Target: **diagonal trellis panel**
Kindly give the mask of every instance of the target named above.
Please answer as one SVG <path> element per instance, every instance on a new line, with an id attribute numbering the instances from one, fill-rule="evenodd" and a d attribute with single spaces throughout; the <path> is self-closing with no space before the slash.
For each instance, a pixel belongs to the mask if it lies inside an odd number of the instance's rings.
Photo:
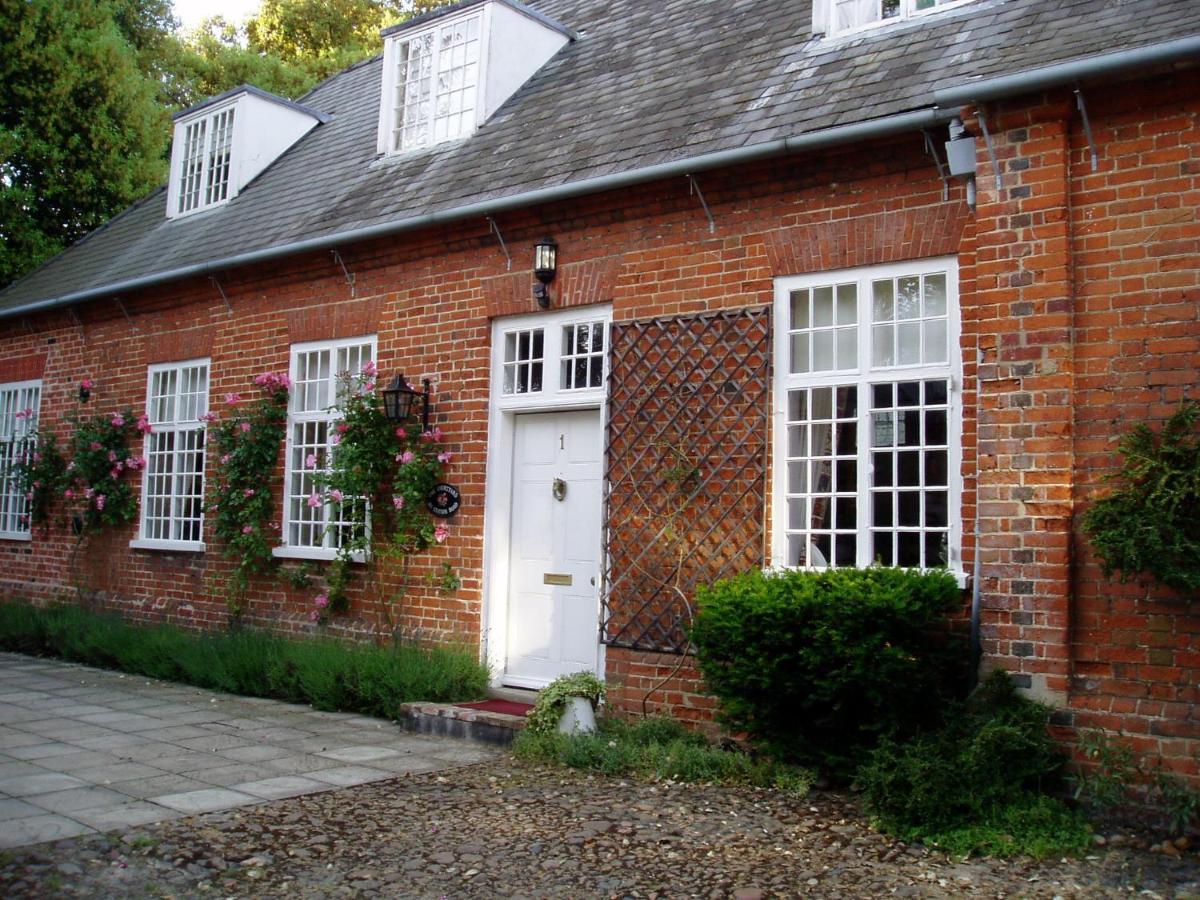
<path id="1" fill-rule="evenodd" d="M 613 324 L 608 399 L 604 588 L 601 638 L 608 645 L 677 653 L 687 652 L 686 626 L 691 620 L 695 586 L 764 565 L 765 487 L 769 434 L 771 316 L 769 307 Z"/>

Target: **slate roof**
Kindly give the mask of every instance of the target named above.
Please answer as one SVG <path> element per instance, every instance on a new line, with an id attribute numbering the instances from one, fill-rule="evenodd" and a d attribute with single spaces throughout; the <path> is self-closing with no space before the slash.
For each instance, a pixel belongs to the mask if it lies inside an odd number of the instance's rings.
<path id="1" fill-rule="evenodd" d="M 356 65 L 321 84 L 301 101 L 329 116 L 225 206 L 172 221 L 165 217 L 165 188 L 157 191 L 0 294 L 0 314 L 33 303 L 254 251 L 557 185 L 933 106 L 933 91 L 1079 58 L 1200 35 L 1200 4 L 1194 0 L 978 0 L 934 15 L 833 39 L 813 38 L 808 0 L 535 0 L 529 4 L 574 30 L 579 38 L 563 48 L 479 130 L 466 140 L 396 157 L 380 158 L 376 151 L 382 61 L 379 57 Z"/>

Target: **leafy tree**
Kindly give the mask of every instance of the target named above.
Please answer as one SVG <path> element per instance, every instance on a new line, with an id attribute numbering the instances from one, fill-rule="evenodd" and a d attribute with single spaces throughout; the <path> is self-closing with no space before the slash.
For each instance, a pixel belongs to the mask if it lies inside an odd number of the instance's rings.
<path id="1" fill-rule="evenodd" d="M 158 39 L 152 34 L 165 19 L 162 0 L 73 0 L 0 0 L 0 84 L 4 85 L 5 102 L 0 108 L 0 286 L 11 282 L 158 185 L 164 179 L 168 112 L 156 100 L 156 86 L 139 67 L 139 54 L 151 51 Z"/>

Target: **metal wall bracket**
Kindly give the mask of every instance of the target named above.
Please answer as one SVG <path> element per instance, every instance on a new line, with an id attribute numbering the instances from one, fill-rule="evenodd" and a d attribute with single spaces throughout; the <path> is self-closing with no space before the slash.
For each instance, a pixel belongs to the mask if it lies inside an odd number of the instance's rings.
<path id="1" fill-rule="evenodd" d="M 1087 139 L 1090 151 L 1092 172 L 1098 171 L 1098 151 L 1095 143 L 1088 113 L 1083 94 L 1079 88 L 1075 88 L 1074 92 L 1077 107 L 1081 115 L 1086 138 Z"/>
<path id="2" fill-rule="evenodd" d="M 1003 189 L 1003 180 L 999 164 L 995 153 L 993 144 L 988 127 L 985 113 L 981 105 L 978 111 L 978 117 L 983 133 L 985 141 L 985 145 L 993 168 L 997 190 Z"/>
<path id="3" fill-rule="evenodd" d="M 86 345 L 86 333 L 82 322 L 73 306 L 67 308 L 69 315 L 79 332 L 81 342 Z"/>
<path id="4" fill-rule="evenodd" d="M 488 215 L 487 220 L 489 224 L 491 232 L 495 235 L 502 252 L 506 258 L 506 266 L 507 270 L 511 271 L 512 265 L 512 259 L 499 228 L 494 218 Z"/>
<path id="5" fill-rule="evenodd" d="M 926 152 L 933 158 L 939 177 L 942 183 L 942 199 L 944 203 L 949 200 L 949 178 L 946 165 L 944 165 L 936 149 L 936 145 L 928 129 L 922 129 Z"/>
<path id="6" fill-rule="evenodd" d="M 331 253 L 334 259 L 341 269 L 346 281 L 350 288 L 350 295 L 352 299 L 356 296 L 356 276 L 348 270 L 338 250 L 334 249 Z"/>
<path id="7" fill-rule="evenodd" d="M 226 306 L 229 313 L 232 314 L 233 310 L 231 303 L 220 282 L 216 276 L 210 276 L 210 281 L 216 288 Z"/>
<path id="8" fill-rule="evenodd" d="M 705 198 L 694 176 L 688 173 L 687 177 L 690 185 L 689 194 L 697 196 L 708 221 L 710 234 L 715 232 L 715 222 Z"/>
<path id="9" fill-rule="evenodd" d="M 118 296 L 113 298 L 122 312 L 129 326 L 135 330 L 140 330 L 132 318 L 127 308 L 122 299 Z"/>

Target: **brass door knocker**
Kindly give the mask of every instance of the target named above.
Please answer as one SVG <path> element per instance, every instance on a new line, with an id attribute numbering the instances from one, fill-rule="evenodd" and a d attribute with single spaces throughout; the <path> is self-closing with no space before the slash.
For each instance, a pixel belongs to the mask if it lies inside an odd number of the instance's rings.
<path id="1" fill-rule="evenodd" d="M 559 501 L 564 500 L 566 492 L 566 482 L 560 478 L 554 478 L 552 485 L 552 494 L 555 499 Z"/>

